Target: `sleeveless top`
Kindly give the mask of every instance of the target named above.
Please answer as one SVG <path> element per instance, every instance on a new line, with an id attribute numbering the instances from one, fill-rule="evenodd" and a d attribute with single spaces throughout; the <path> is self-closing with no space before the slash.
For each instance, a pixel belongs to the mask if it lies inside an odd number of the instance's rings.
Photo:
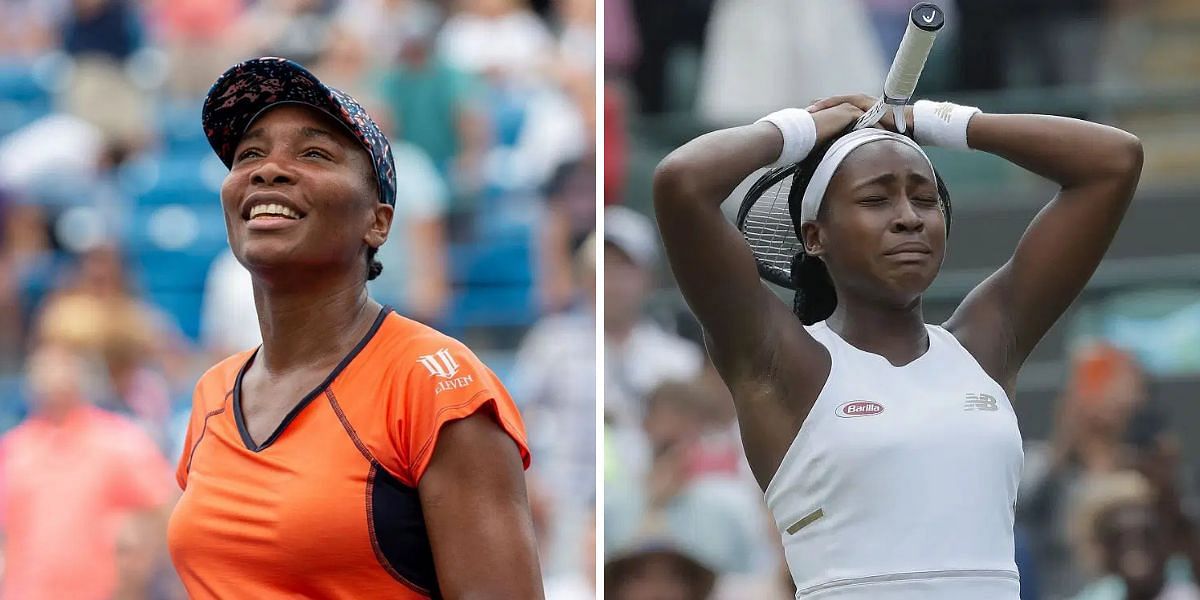
<path id="1" fill-rule="evenodd" d="M 805 329 L 830 352 L 832 367 L 825 385 L 766 490 L 766 500 L 780 533 L 799 599 L 937 600 L 942 599 L 1017 600 L 1020 586 L 1014 558 L 1014 506 L 1024 456 L 1016 417 L 1006 394 L 950 332 L 928 324 L 929 351 L 905 366 L 896 367 L 879 355 L 856 349 L 822 322 Z"/>

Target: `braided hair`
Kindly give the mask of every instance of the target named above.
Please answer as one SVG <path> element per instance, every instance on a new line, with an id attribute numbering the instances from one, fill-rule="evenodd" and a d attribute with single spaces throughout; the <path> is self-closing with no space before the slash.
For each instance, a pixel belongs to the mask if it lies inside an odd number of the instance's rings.
<path id="1" fill-rule="evenodd" d="M 807 326 L 827 319 L 837 307 L 836 291 L 826 265 L 820 258 L 807 254 L 802 243 L 801 248 L 793 258 L 790 271 L 792 286 L 795 290 L 793 312 Z M 789 210 L 797 237 L 803 241 L 800 217 L 803 195 L 813 176 L 817 167 L 835 141 L 853 130 L 851 126 L 817 148 L 798 164 L 789 192 Z M 950 195 L 941 176 L 935 169 L 934 173 L 948 236 L 952 215 Z"/>
<path id="2" fill-rule="evenodd" d="M 369 247 L 366 255 L 367 265 L 368 281 L 376 279 L 383 272 L 383 265 L 375 258 L 379 248 Z"/>
<path id="3" fill-rule="evenodd" d="M 383 266 L 381 262 L 375 259 L 379 248 L 368 246 L 366 254 L 367 272 L 367 280 L 370 281 L 379 277 L 383 270 Z M 367 179 L 374 193 L 375 198 L 379 198 L 379 189 L 378 182 L 374 175 L 373 170 L 367 174 Z"/>

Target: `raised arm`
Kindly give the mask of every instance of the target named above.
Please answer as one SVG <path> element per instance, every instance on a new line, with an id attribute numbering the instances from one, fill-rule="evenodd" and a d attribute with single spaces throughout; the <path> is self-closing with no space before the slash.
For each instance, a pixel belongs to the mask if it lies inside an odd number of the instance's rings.
<path id="1" fill-rule="evenodd" d="M 662 161 L 655 172 L 653 193 L 657 220 L 672 271 L 689 306 L 705 328 L 713 360 L 725 376 L 763 367 L 783 323 L 796 322 L 789 308 L 760 282 L 753 256 L 742 235 L 721 212 L 721 205 L 751 173 L 776 161 L 783 148 L 783 136 L 773 123 L 764 122 L 707 133 L 675 150 Z M 814 113 L 819 144 L 854 121 L 863 111 L 847 103 Z M 804 361 L 822 374 L 828 369 L 828 358 L 814 340 L 808 339 L 814 358 L 824 357 L 823 368 L 820 360 Z"/>
<path id="2" fill-rule="evenodd" d="M 1062 188 L 1032 221 L 1019 242 L 1011 259 L 970 293 L 946 324 L 997 380 L 1010 389 L 1020 367 L 1043 336 L 1079 294 L 1099 264 L 1117 230 L 1132 197 L 1139 178 L 1143 155 L 1139 139 L 1123 130 L 1080 120 L 1042 115 L 1008 115 L 980 113 L 970 120 L 967 143 L 974 149 L 992 153 L 1057 183 Z"/>
<path id="3" fill-rule="evenodd" d="M 971 149 L 992 153 L 1060 185 L 1060 191 L 1029 225 L 1010 260 L 971 292 L 945 324 L 993 378 L 1010 390 L 1020 367 L 1042 337 L 1078 295 L 1095 270 L 1111 242 L 1131 200 L 1139 178 L 1143 158 L 1140 140 L 1131 134 L 1115 128 L 1081 120 L 1045 115 L 979 113 L 969 120 L 967 142 Z M 865 110 L 875 101 L 865 94 L 829 97 L 813 104 L 811 111 L 848 102 Z M 906 109 L 908 131 L 914 131 L 912 107 Z M 890 116 L 885 116 L 880 125 L 895 131 Z"/>

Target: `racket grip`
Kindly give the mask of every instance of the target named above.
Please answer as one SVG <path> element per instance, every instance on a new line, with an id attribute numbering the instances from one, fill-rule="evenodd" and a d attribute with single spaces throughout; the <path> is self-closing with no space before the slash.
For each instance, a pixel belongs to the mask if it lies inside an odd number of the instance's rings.
<path id="1" fill-rule="evenodd" d="M 884 84 L 884 100 L 890 104 L 904 104 L 911 98 L 937 35 L 945 23 L 943 10 L 931 3 L 922 2 L 914 6 L 910 11 L 909 22 Z"/>

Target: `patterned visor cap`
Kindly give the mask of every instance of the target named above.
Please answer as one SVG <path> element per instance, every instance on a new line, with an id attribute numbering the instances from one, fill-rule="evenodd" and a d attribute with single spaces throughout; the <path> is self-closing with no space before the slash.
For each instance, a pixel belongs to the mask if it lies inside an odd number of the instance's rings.
<path id="1" fill-rule="evenodd" d="M 283 58 L 265 57 L 246 61 L 233 66 L 218 78 L 208 93 L 202 108 L 202 124 L 209 143 L 225 166 L 231 168 L 236 147 L 250 124 L 267 109 L 281 103 L 298 103 L 311 106 L 326 113 L 345 126 L 367 151 L 372 160 L 381 202 L 394 206 L 396 194 L 395 168 L 390 143 L 362 106 L 346 93 L 323 84 L 310 72 L 295 62 Z"/>

